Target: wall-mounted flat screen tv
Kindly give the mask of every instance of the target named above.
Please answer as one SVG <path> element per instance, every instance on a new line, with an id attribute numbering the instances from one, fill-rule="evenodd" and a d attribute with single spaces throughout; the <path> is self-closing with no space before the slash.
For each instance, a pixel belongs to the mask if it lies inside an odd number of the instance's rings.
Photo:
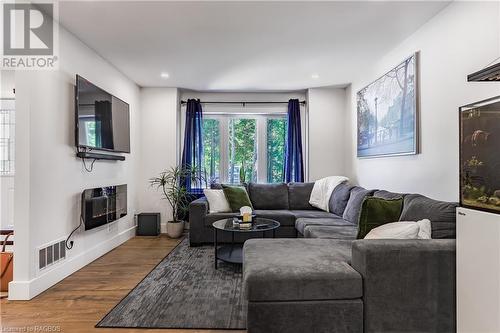
<path id="1" fill-rule="evenodd" d="M 76 90 L 75 97 L 76 115 L 75 138 L 77 147 L 89 150 L 100 150 L 126 153 L 130 153 L 130 119 L 129 104 L 98 87 L 77 74 L 76 79 Z"/>
<path id="2" fill-rule="evenodd" d="M 461 205 L 467 208 L 477 209 L 500 214 L 500 96 L 495 98 L 465 106 L 460 108 L 460 199 Z"/>
<path id="3" fill-rule="evenodd" d="M 110 186 L 83 190 L 82 194 L 81 211 L 83 221 L 85 226 L 85 230 L 92 229 L 107 224 L 127 215 L 127 184 L 122 184 L 124 185 Z"/>

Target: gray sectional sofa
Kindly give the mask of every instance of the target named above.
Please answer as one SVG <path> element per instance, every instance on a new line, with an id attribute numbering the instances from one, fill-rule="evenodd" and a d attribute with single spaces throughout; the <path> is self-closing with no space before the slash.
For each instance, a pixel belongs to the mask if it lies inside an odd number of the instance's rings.
<path id="1" fill-rule="evenodd" d="M 247 328 L 249 333 L 275 332 L 455 332 L 455 210 L 458 204 L 433 200 L 418 194 L 402 194 L 379 190 L 369 190 L 345 183 L 337 187 L 330 198 L 329 212 L 316 210 L 307 203 L 314 183 L 292 183 L 288 184 L 248 184 L 248 191 L 256 214 L 278 220 L 282 224 L 276 235 L 280 239 L 252 239 L 245 242 L 243 250 L 243 285 L 248 303 Z M 403 197 L 404 201 L 400 221 L 414 221 L 426 218 L 431 219 L 433 240 L 357 240 L 357 224 L 363 200 L 368 196 L 375 196 L 389 199 Z M 190 243 L 195 245 L 212 241 L 213 232 L 210 226 L 213 221 L 233 214 L 210 214 L 206 199 L 199 199 L 190 205 Z"/>
<path id="2" fill-rule="evenodd" d="M 267 217 L 278 221 L 281 225 L 276 232 L 276 238 L 295 238 L 308 235 L 310 231 L 315 232 L 314 226 L 338 226 L 337 233 L 331 232 L 329 238 L 336 238 L 345 239 L 348 234 L 352 240 L 356 237 L 357 221 L 361 205 L 365 195 L 369 195 L 375 192 L 345 184 L 337 187 L 330 199 L 330 212 L 320 211 L 309 204 L 309 199 L 314 183 L 264 184 L 251 183 L 246 186 L 256 215 L 260 217 Z M 209 213 L 209 207 L 207 199 L 203 197 L 192 202 L 189 208 L 190 234 L 190 245 L 194 246 L 213 242 L 213 232 L 212 223 L 221 219 L 236 216 L 236 213 Z M 351 192 L 356 195 L 357 200 L 348 207 L 344 215 Z M 236 241 L 244 241 L 244 238 L 237 238 Z M 212 187 L 218 188 L 217 184 Z M 235 235 L 241 237 L 246 235 Z"/>

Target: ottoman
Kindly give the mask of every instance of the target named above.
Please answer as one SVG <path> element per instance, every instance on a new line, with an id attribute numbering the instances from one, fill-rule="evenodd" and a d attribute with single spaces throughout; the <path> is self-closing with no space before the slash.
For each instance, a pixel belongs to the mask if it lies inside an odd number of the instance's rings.
<path id="1" fill-rule="evenodd" d="M 243 288 L 248 301 L 247 328 L 249 333 L 296 332 L 363 332 L 362 276 L 350 266 L 352 241 L 328 239 L 252 239 L 246 241 L 243 248 Z"/>

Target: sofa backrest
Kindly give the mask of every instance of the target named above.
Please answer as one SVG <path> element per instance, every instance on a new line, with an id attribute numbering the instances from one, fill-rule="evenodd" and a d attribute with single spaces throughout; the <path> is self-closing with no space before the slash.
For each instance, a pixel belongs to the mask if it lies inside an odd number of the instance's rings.
<path id="1" fill-rule="evenodd" d="M 285 210 L 289 209 L 289 204 L 288 185 L 284 183 L 266 184 L 252 183 L 248 183 L 248 193 L 254 209 L 263 210 Z"/>
<path id="2" fill-rule="evenodd" d="M 431 221 L 432 231 L 432 238 L 456 238 L 456 209 L 459 205 L 457 203 L 434 200 L 419 194 L 409 194 L 404 197 L 403 210 L 399 221 L 417 221 L 423 219 L 428 219 Z"/>
<path id="3" fill-rule="evenodd" d="M 289 209 L 294 210 L 315 210 L 316 208 L 309 204 L 310 196 L 315 182 L 299 183 L 292 183 L 294 182 L 288 184 L 288 191 Z"/>

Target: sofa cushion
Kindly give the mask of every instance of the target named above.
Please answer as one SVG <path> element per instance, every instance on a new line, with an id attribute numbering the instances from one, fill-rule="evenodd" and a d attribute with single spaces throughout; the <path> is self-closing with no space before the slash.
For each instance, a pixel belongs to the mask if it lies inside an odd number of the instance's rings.
<path id="1" fill-rule="evenodd" d="M 349 199 L 351 190 L 354 186 L 349 184 L 348 182 L 343 182 L 336 187 L 332 193 L 329 203 L 329 211 L 334 214 L 342 216 L 345 210 L 347 203 Z"/>
<path id="2" fill-rule="evenodd" d="M 317 209 L 309 204 L 310 196 L 315 182 L 309 182 L 307 183 L 288 183 L 288 192 L 289 208 L 293 210 L 306 210 Z"/>
<path id="3" fill-rule="evenodd" d="M 267 184 L 251 183 L 248 185 L 249 195 L 253 205 L 254 209 L 267 210 L 271 209 L 275 210 L 280 209 L 289 209 L 288 196 L 288 187 L 286 183 Z"/>
<path id="4" fill-rule="evenodd" d="M 253 209 L 252 203 L 244 186 L 222 185 L 223 187 L 224 194 L 233 212 L 239 212 L 241 207 L 248 206 Z"/>
<path id="5" fill-rule="evenodd" d="M 440 201 L 434 200 L 419 194 L 409 194 L 405 196 L 402 214 L 401 213 L 400 221 L 416 221 L 424 219 L 428 219 L 431 221 L 432 229 L 432 238 L 456 238 L 456 208 L 458 207 L 458 203 Z"/>
<path id="6" fill-rule="evenodd" d="M 293 213 L 296 218 L 341 218 L 340 216 L 327 212 L 319 210 L 291 210 L 292 214 Z"/>
<path id="7" fill-rule="evenodd" d="M 362 294 L 362 283 L 361 276 L 349 264 L 351 257 L 351 241 L 320 239 L 252 239 L 245 242 L 243 250 L 243 286 L 247 300 L 252 301 L 283 301 L 353 299 L 360 298 Z"/>
<path id="8" fill-rule="evenodd" d="M 366 197 L 372 195 L 375 190 L 368 190 L 358 186 L 354 186 L 350 192 L 350 196 L 343 214 L 342 218 L 356 225 L 358 224 L 361 210 L 362 204 L 365 198 Z"/>
<path id="9" fill-rule="evenodd" d="M 205 226 L 211 227 L 214 222 L 220 220 L 234 217 L 240 214 L 231 212 L 229 213 L 214 213 L 208 214 L 204 217 L 204 221 L 202 222 L 206 225 Z"/>
<path id="10" fill-rule="evenodd" d="M 403 202 L 402 198 L 390 200 L 376 197 L 366 197 L 363 202 L 358 227 L 359 225 L 357 238 L 360 239 L 364 238 L 372 229 L 384 224 L 398 221 L 401 214 Z"/>
<path id="11" fill-rule="evenodd" d="M 305 227 L 304 236 L 306 238 L 314 238 L 331 239 L 352 240 L 356 239 L 358 231 L 357 227 L 351 224 L 349 225 L 338 225 L 334 226 L 320 225 L 313 225 Z"/>
<path id="12" fill-rule="evenodd" d="M 281 225 L 282 226 L 292 226 L 292 228 L 295 224 L 295 216 L 291 211 L 287 210 L 254 210 L 254 214 L 258 215 L 256 216 L 270 219 L 278 221 Z"/>
<path id="13" fill-rule="evenodd" d="M 295 227 L 300 234 L 304 235 L 304 231 L 306 227 L 311 226 L 341 226 L 345 225 L 352 226 L 352 223 L 343 219 L 339 217 L 329 217 L 327 218 L 298 218 L 295 222 Z"/>
<path id="14" fill-rule="evenodd" d="M 373 193 L 373 197 L 376 197 L 386 199 L 395 199 L 404 198 L 405 194 L 387 191 L 385 190 L 378 190 Z"/>

